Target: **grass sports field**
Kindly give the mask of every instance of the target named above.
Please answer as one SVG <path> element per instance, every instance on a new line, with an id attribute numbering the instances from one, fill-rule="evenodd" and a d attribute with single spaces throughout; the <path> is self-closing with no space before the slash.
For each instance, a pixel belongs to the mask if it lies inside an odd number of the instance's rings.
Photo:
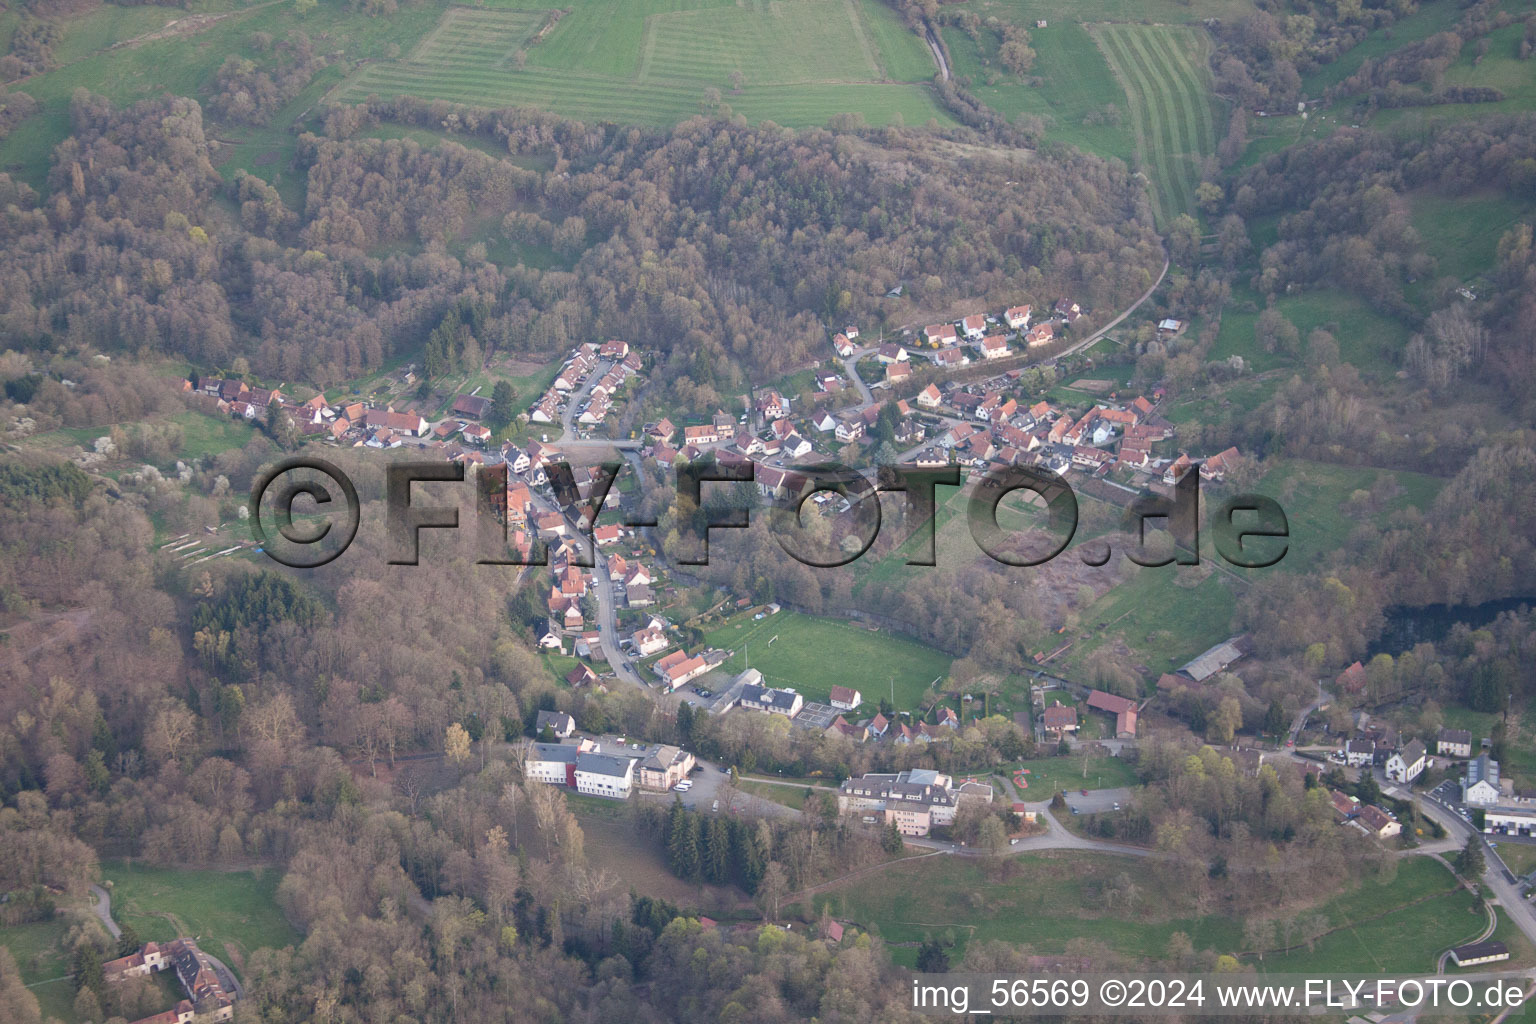
<path id="1" fill-rule="evenodd" d="M 1194 189 L 1199 180 L 1198 161 L 1215 149 L 1217 115 L 1207 89 L 1209 40 L 1200 30 L 1182 25 L 1100 24 L 1090 27 L 1091 34 L 1128 93 L 1136 147 L 1143 169 L 1152 180 L 1154 202 L 1159 220 L 1164 223 L 1181 213 L 1195 214 Z"/>
<path id="2" fill-rule="evenodd" d="M 261 872 L 167 869 L 117 863 L 104 866 L 104 876 L 112 882 L 112 913 L 118 924 L 131 925 L 143 939 L 162 941 L 185 935 L 197 937 L 207 950 L 222 959 L 239 974 L 249 954 L 262 947 L 279 948 L 299 942 L 300 937 L 288 923 L 274 899 L 280 876 L 275 870 Z"/>
<path id="3" fill-rule="evenodd" d="M 768 685 L 795 688 L 809 701 L 827 701 L 832 685 L 846 685 L 860 690 L 867 703 L 890 697 L 894 686 L 894 704 L 899 710 L 915 707 L 931 684 L 947 675 L 952 657 L 901 636 L 834 619 L 817 618 L 786 611 L 757 621 L 746 615 L 705 635 L 706 644 L 734 652 L 720 668 L 733 674 L 743 671 L 748 664 L 762 673 Z"/>
<path id="4" fill-rule="evenodd" d="M 719 89 L 724 103 L 753 121 L 768 119 L 793 127 L 823 124 L 835 114 L 857 112 L 870 122 L 920 124 L 932 118 L 946 119 L 925 84 L 936 70 L 921 41 L 900 23 L 894 11 L 874 0 L 751 0 L 579 0 L 558 20 L 549 11 L 450 7 L 422 40 L 400 59 L 365 64 L 329 97 L 353 102 L 369 95 L 411 95 L 487 107 L 534 105 L 573 117 L 650 124 L 667 124 L 698 113 L 707 88 Z"/>

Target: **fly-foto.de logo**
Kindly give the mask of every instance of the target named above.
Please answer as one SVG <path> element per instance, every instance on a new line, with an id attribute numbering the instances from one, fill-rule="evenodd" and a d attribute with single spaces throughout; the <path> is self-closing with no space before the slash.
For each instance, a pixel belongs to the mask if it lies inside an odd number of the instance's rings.
<path id="1" fill-rule="evenodd" d="M 703 459 L 677 467 L 675 485 L 679 504 L 699 513 L 678 519 L 678 529 L 692 534 L 688 550 L 667 553 L 679 565 L 708 565 L 710 531 L 749 527 L 753 507 L 718 508 L 704 501 L 707 485 L 753 484 L 764 500 L 772 536 L 789 556 L 818 569 L 848 565 L 868 552 L 882 528 L 881 494 L 902 494 L 907 522 L 915 525 L 907 565 L 936 566 L 937 488 L 962 486 L 960 468 L 889 465 L 868 472 L 836 464 L 806 466 L 761 477 L 754 461 L 726 465 Z M 315 568 L 337 559 L 355 539 L 362 515 L 357 488 L 346 473 L 323 459 L 297 457 L 270 466 L 253 484 L 249 509 L 254 538 L 268 556 L 290 567 Z M 418 504 L 413 498 L 414 484 L 466 484 L 474 488 L 473 536 L 483 565 L 548 565 L 547 547 L 536 540 L 520 550 L 509 543 L 508 492 L 512 477 L 506 464 L 480 465 L 468 481 L 462 462 L 402 461 L 385 465 L 385 512 L 390 564 L 418 565 L 421 531 L 463 529 L 458 506 Z M 1078 530 L 1078 501 L 1066 479 L 1043 467 L 1003 466 L 972 477 L 965 511 L 968 528 L 978 548 L 1000 564 L 1021 567 L 1042 565 L 1066 552 Z M 1138 496 L 1125 510 L 1121 530 L 1132 539 L 1125 556 L 1145 567 L 1200 564 L 1200 474 L 1194 465 L 1175 484 L 1171 495 Z M 1275 566 L 1289 550 L 1289 522 L 1279 503 L 1263 495 L 1242 494 L 1224 499 L 1211 510 L 1207 522 L 1216 554 L 1231 565 L 1249 569 Z M 544 468 L 550 494 L 539 496 L 567 528 L 588 535 L 625 463 L 608 461 L 593 468 L 588 497 L 582 500 L 570 464 L 552 461 Z M 1006 530 L 998 523 L 1002 500 L 1015 493 L 1044 512 L 1044 529 Z M 812 527 L 805 506 L 819 493 L 842 497 L 836 533 Z M 1076 553 L 1086 565 L 1105 565 L 1113 554 L 1111 543 L 1101 538 L 1080 544 Z M 1148 548 L 1149 523 L 1163 523 L 1173 542 L 1155 553 Z M 622 524 L 635 529 L 657 526 L 657 521 L 629 514 Z"/>

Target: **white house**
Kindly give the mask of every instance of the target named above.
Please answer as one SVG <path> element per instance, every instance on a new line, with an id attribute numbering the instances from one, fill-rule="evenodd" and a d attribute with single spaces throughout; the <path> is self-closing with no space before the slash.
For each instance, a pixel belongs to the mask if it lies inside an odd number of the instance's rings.
<path id="1" fill-rule="evenodd" d="M 615 799 L 627 799 L 631 793 L 634 777 L 634 759 L 593 752 L 578 753 L 574 769 L 575 783 L 578 793 Z"/>
<path id="2" fill-rule="evenodd" d="M 984 336 L 986 328 L 985 317 L 979 313 L 963 318 L 961 325 L 967 339 L 973 341 L 979 340 Z"/>
<path id="3" fill-rule="evenodd" d="M 1354 767 L 1369 766 L 1374 762 L 1375 748 L 1375 742 L 1371 740 L 1351 740 L 1346 744 L 1345 751 L 1346 764 Z"/>
<path id="4" fill-rule="evenodd" d="M 1005 311 L 1004 319 L 1010 329 L 1021 330 L 1028 327 L 1031 314 L 1031 306 L 1026 304 L 1020 306 L 1010 307 Z"/>
<path id="5" fill-rule="evenodd" d="M 742 688 L 739 700 L 741 707 L 782 715 L 793 719 L 803 707 L 803 699 L 799 694 L 788 690 L 774 689 L 755 684 L 748 684 Z"/>
<path id="6" fill-rule="evenodd" d="M 935 409 L 941 405 L 942 395 L 936 385 L 930 383 L 924 390 L 919 393 L 916 400 L 918 405 L 924 408 Z"/>
<path id="7" fill-rule="evenodd" d="M 781 449 L 786 457 L 798 458 L 808 454 L 814 449 L 811 443 L 803 437 L 796 433 L 792 433 L 782 442 Z"/>
<path id="8" fill-rule="evenodd" d="M 986 335 L 977 344 L 983 359 L 990 360 L 1006 357 L 1010 352 L 1002 335 Z"/>
<path id="9" fill-rule="evenodd" d="M 637 652 L 642 657 L 647 657 L 664 649 L 668 646 L 668 641 L 664 632 L 655 628 L 647 628 L 634 633 L 632 638 Z"/>
<path id="10" fill-rule="evenodd" d="M 831 689 L 829 702 L 833 708 L 845 711 L 855 710 L 863 701 L 860 692 L 856 689 L 835 684 Z"/>
<path id="11" fill-rule="evenodd" d="M 1470 731 L 1466 730 L 1445 728 L 1440 730 L 1437 739 L 1437 751 L 1438 755 L 1468 758 L 1472 756 L 1472 737 Z"/>
<path id="12" fill-rule="evenodd" d="M 956 343 L 958 335 L 953 324 L 936 324 L 924 328 L 924 336 L 931 345 L 952 345 Z"/>
<path id="13" fill-rule="evenodd" d="M 553 735 L 561 740 L 569 738 L 575 730 L 575 721 L 569 713 L 542 710 L 537 713 L 535 724 L 535 732 L 541 734 L 546 727 L 550 729 Z"/>
<path id="14" fill-rule="evenodd" d="M 1411 741 L 1389 757 L 1385 767 L 1388 778 L 1400 783 L 1410 783 L 1422 773 L 1425 767 L 1425 747 L 1418 739 Z"/>

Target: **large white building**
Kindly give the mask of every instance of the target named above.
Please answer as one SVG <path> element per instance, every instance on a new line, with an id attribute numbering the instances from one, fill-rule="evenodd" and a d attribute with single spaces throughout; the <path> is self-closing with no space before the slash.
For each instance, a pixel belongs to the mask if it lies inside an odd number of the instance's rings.
<path id="1" fill-rule="evenodd" d="M 635 761 L 628 757 L 591 752 L 584 752 L 577 755 L 574 768 L 575 785 L 579 793 L 616 799 L 628 799 L 633 784 Z"/>
<path id="2" fill-rule="evenodd" d="M 955 790 L 951 776 L 929 769 L 912 769 L 895 774 L 867 774 L 857 779 L 844 780 L 839 790 L 839 811 L 845 813 L 858 813 L 867 818 L 876 818 L 886 823 L 893 822 L 904 835 L 926 836 L 932 828 L 952 824 L 961 799 L 974 798 L 991 803 L 992 788 L 983 784 L 968 783 Z"/>
<path id="3" fill-rule="evenodd" d="M 1527 807 L 1503 805 L 1488 806 L 1484 811 L 1484 832 L 1511 835 L 1525 836 L 1536 835 L 1536 807 Z"/>
<path id="4" fill-rule="evenodd" d="M 1497 803 L 1501 796 L 1499 762 L 1493 759 L 1486 753 L 1468 762 L 1462 792 L 1463 802 L 1470 805 L 1488 807 Z"/>
<path id="5" fill-rule="evenodd" d="M 525 779 L 555 785 L 575 785 L 575 761 L 582 750 L 593 749 L 589 741 L 583 740 L 577 743 L 542 743 L 536 742 L 528 744 L 523 770 Z"/>

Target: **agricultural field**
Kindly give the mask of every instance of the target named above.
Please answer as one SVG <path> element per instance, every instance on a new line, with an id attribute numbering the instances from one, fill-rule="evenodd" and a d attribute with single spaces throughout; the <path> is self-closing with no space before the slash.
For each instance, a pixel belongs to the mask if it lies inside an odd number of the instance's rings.
<path id="1" fill-rule="evenodd" d="M 1201 29 L 1172 25 L 1096 24 L 1089 30 L 1130 98 L 1130 111 L 1137 155 L 1152 184 L 1154 205 L 1161 224 L 1182 213 L 1196 215 L 1194 190 L 1199 178 L 1199 160 L 1215 150 L 1219 116 L 1208 90 L 1209 39 Z"/>
<path id="2" fill-rule="evenodd" d="M 902 636 L 835 619 L 817 618 L 786 611 L 757 620 L 745 615 L 706 634 L 705 643 L 734 653 L 720 667 L 720 671 L 736 675 L 749 666 L 761 672 L 768 686 L 796 688 L 807 701 L 827 701 L 831 686 L 837 684 L 858 688 L 869 703 L 893 696 L 897 709 L 916 708 L 931 685 L 947 676 L 952 657 Z"/>
<path id="3" fill-rule="evenodd" d="M 836 114 L 858 113 L 871 123 L 923 124 L 931 118 L 946 119 L 925 83 L 936 71 L 921 41 L 900 24 L 893 11 L 874 0 L 766 0 L 753 3 L 585 0 L 556 21 L 543 10 L 449 9 L 430 33 L 402 59 L 366 64 L 330 95 L 333 100 L 354 101 L 370 95 L 412 95 L 485 107 L 532 105 L 577 118 L 663 125 L 697 114 L 709 88 L 718 91 L 723 102 L 752 121 L 770 120 L 792 127 L 820 125 Z"/>
<path id="4" fill-rule="evenodd" d="M 197 937 L 206 950 L 223 959 L 238 974 L 243 974 L 246 957 L 262 947 L 280 948 L 298 943 L 300 937 L 286 920 L 275 900 L 280 875 L 276 870 L 232 871 L 155 868 L 118 862 L 103 865 L 104 874 L 111 883 L 113 917 L 119 924 L 132 926 L 144 940 L 165 941 L 185 934 Z"/>

